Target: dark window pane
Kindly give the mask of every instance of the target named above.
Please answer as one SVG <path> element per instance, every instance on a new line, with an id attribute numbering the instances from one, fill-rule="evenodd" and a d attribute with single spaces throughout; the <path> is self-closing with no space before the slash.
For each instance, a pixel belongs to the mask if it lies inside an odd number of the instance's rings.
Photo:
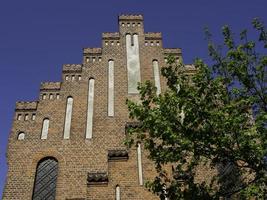
<path id="1" fill-rule="evenodd" d="M 58 165 L 57 161 L 53 158 L 46 158 L 42 160 L 38 164 L 37 168 L 33 195 L 33 200 L 45 200 L 43 199 L 55 200 L 56 190 L 56 183 L 57 177 Z"/>

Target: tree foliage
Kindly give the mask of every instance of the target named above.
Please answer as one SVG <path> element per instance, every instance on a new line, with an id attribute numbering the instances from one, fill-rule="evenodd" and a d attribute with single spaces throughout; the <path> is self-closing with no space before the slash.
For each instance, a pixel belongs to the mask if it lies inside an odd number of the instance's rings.
<path id="1" fill-rule="evenodd" d="M 134 121 L 140 122 L 140 126 L 128 129 L 128 138 L 125 142 L 129 145 L 141 140 L 149 154 L 149 158 L 153 161 L 156 167 L 157 175 L 154 180 L 146 183 L 147 187 L 163 199 L 215 199 L 231 197 L 241 199 L 256 197 L 260 199 L 267 198 L 267 176 L 266 171 L 267 137 L 267 57 L 266 53 L 267 43 L 267 32 L 260 20 L 254 19 L 252 25 L 259 36 L 257 41 L 249 40 L 246 30 L 241 32 L 240 37 L 237 43 L 228 25 L 222 28 L 224 42 L 223 46 L 217 46 L 213 43 L 211 34 L 206 32 L 209 43 L 209 54 L 213 61 L 212 67 L 207 65 L 201 60 L 197 59 L 194 64 L 196 73 L 189 74 L 186 66 L 182 64 L 175 64 L 173 57 L 169 57 L 167 67 L 162 67 L 162 74 L 166 79 L 168 89 L 158 96 L 154 84 L 149 81 L 139 85 L 140 97 L 141 101 L 137 103 L 127 99 L 130 116 Z"/>

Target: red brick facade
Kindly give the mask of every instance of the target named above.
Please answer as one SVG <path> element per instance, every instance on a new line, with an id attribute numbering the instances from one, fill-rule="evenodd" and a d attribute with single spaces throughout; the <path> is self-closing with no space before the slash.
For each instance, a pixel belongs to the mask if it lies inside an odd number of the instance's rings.
<path id="1" fill-rule="evenodd" d="M 8 173 L 3 196 L 3 200 L 27 200 L 32 198 L 37 164 L 43 158 L 49 156 L 58 159 L 58 175 L 56 187 L 56 200 L 77 199 L 115 199 L 115 189 L 118 184 L 120 188 L 120 199 L 135 200 L 150 200 L 159 198 L 149 192 L 144 186 L 140 186 L 138 178 L 137 153 L 136 148 L 127 149 L 123 144 L 125 137 L 125 125 L 129 121 L 127 107 L 125 103 L 127 98 L 139 98 L 134 94 L 128 94 L 126 45 L 125 34 L 139 34 L 139 49 L 141 76 L 141 81 L 148 80 L 154 80 L 152 61 L 156 59 L 160 67 L 164 65 L 167 54 L 172 54 L 181 60 L 181 49 L 163 49 L 161 33 L 144 33 L 143 17 L 139 15 L 120 15 L 119 20 L 119 33 L 102 33 L 102 48 L 84 48 L 83 53 L 83 64 L 63 65 L 62 82 L 50 82 L 42 83 L 40 89 L 40 99 L 34 102 L 17 102 L 12 129 L 10 135 L 7 153 Z M 88 99 L 88 81 L 92 76 L 95 81 L 94 87 L 93 130 L 91 139 L 85 139 L 86 130 Z M 108 116 L 108 62 L 111 58 L 114 62 L 114 117 Z M 69 140 L 63 138 L 67 97 L 73 97 L 73 105 Z M 149 160 L 145 158 L 144 151 L 142 154 L 143 181 L 153 178 L 153 166 Z M 41 139 L 42 126 L 45 118 L 49 119 L 49 126 L 47 139 Z M 94 174 L 104 174 L 105 178 L 99 182 L 94 180 Z M 24 139 L 18 141 L 18 135 L 21 131 L 25 133 Z M 161 76 L 161 90 L 164 90 L 165 86 L 163 78 Z"/>

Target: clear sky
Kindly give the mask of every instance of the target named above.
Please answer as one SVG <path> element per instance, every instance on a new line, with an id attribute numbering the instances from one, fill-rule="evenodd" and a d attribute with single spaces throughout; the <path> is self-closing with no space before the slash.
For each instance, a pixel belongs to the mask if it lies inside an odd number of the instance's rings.
<path id="1" fill-rule="evenodd" d="M 207 43 L 204 39 L 203 27 L 207 26 L 218 39 L 222 25 L 229 24 L 237 32 L 244 28 L 251 27 L 250 22 L 255 17 L 260 17 L 267 25 L 267 0 L 261 0 L 141 0 L 63 0 L 47 0 L 43 1 L 29 0 L 1 0 L 0 5 L 0 127 L 0 195 L 2 194 L 7 170 L 5 155 L 16 101 L 32 101 L 38 99 L 40 81 L 60 81 L 62 64 L 73 63 L 82 63 L 82 47 L 101 47 L 101 32 L 118 32 L 117 18 L 118 14 L 134 14 L 139 13 L 144 15 L 145 32 L 163 32 L 163 47 L 182 47 L 184 61 L 191 64 L 194 57 L 207 58 Z"/>

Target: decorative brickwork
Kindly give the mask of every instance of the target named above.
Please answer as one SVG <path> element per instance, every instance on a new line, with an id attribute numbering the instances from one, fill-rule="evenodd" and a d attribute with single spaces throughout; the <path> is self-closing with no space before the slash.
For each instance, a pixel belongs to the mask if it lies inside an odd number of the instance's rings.
<path id="1" fill-rule="evenodd" d="M 139 151 L 134 147 L 128 150 L 123 144 L 125 137 L 125 128 L 139 125 L 135 123 L 129 123 L 127 107 L 125 103 L 127 98 L 138 101 L 139 94 L 128 94 L 126 43 L 126 34 L 138 35 L 140 70 L 141 81 L 150 80 L 154 81 L 152 60 L 157 60 L 159 68 L 165 65 L 166 55 L 171 54 L 181 58 L 181 49 L 163 49 L 161 33 L 144 33 L 143 15 L 120 15 L 119 20 L 119 32 L 102 34 L 102 48 L 84 48 L 82 64 L 69 64 L 63 65 L 62 82 L 46 82 L 41 84 L 40 91 L 40 100 L 33 102 L 17 102 L 12 129 L 9 138 L 9 143 L 7 151 L 8 171 L 3 197 L 4 200 L 28 200 L 32 198 L 37 167 L 40 160 L 46 157 L 54 157 L 58 162 L 58 169 L 56 185 L 56 200 L 77 199 L 97 199 L 115 199 L 115 189 L 119 185 L 120 199 L 135 200 L 149 200 L 160 199 L 139 184 L 140 172 L 139 168 L 142 167 L 142 177 L 144 181 L 154 178 L 155 173 L 153 164 L 148 159 L 141 143 L 138 147 Z M 92 120 L 92 137 L 86 137 L 88 113 L 88 101 L 89 81 L 92 77 L 94 81 L 93 105 Z M 110 60 L 114 61 L 114 67 L 112 72 L 114 76 L 112 94 L 114 110 L 111 116 L 108 115 L 108 89 L 108 64 Z M 73 98 L 71 119 L 67 122 L 70 126 L 69 137 L 64 137 L 64 129 L 66 121 L 67 97 Z M 49 125 L 46 139 L 41 139 L 42 128 L 44 119 L 49 119 Z M 165 79 L 161 76 L 157 80 L 162 92 L 166 89 Z M 142 158 L 141 167 L 137 160 L 138 156 Z M 19 133 L 23 134 L 18 141 Z M 142 153 L 141 157 L 136 152 Z"/>

